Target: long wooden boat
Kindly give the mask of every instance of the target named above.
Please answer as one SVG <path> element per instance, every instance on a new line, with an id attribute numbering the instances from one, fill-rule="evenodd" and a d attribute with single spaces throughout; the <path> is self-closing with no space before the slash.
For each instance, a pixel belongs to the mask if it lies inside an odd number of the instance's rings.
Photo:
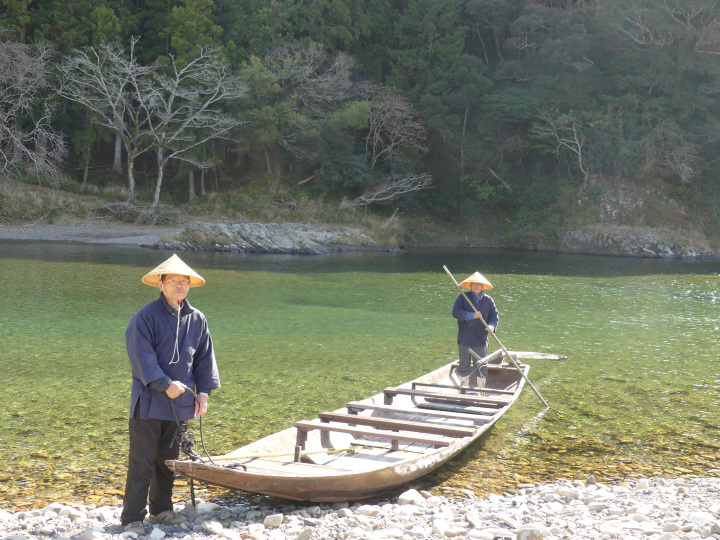
<path id="1" fill-rule="evenodd" d="M 165 462 L 176 474 L 211 484 L 249 493 L 269 495 L 299 501 L 327 502 L 360 500 L 390 490 L 424 475 L 448 461 L 470 445 L 499 420 L 520 395 L 526 381 L 515 366 L 502 361 L 502 350 L 487 356 L 488 372 L 486 379 L 473 374 L 465 387 L 461 385 L 456 373 L 457 363 L 453 362 L 423 376 L 365 399 L 348 403 L 345 407 L 329 412 L 321 412 L 316 419 L 298 422 L 292 427 L 265 437 L 225 455 L 206 458 L 202 461 L 174 460 Z M 519 359 L 551 357 L 542 353 L 513 352 Z M 520 368 L 527 374 L 530 366 L 518 360 Z"/>

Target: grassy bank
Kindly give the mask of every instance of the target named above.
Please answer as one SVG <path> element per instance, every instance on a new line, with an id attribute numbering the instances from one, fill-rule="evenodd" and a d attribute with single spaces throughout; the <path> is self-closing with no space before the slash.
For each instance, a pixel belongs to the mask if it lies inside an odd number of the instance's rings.
<path id="1" fill-rule="evenodd" d="M 216 191 L 187 203 L 179 203 L 168 197 L 151 217 L 148 213 L 149 201 L 140 199 L 135 205 L 127 206 L 125 189 L 112 183 L 104 185 L 89 184 L 84 187 L 73 181 L 54 183 L 30 183 L 4 178 L 0 182 L 0 225 L 25 225 L 33 223 L 51 224 L 62 218 L 103 220 L 146 225 L 150 222 L 160 225 L 181 225 L 192 221 L 227 222 L 296 223 L 330 226 L 346 226 L 360 229 L 382 246 L 430 245 L 443 246 L 463 246 L 476 244 L 477 237 L 467 225 L 461 226 L 436 220 L 428 216 L 405 215 L 394 207 L 363 208 L 349 206 L 345 200 L 337 201 L 290 192 L 280 181 L 269 181 L 232 191 Z"/>
<path id="2" fill-rule="evenodd" d="M 97 177 L 85 186 L 71 180 L 53 183 L 24 182 L 0 178 L 0 225 L 38 223 L 51 224 L 61 216 L 67 218 L 121 221 L 126 224 L 176 226 L 195 221 L 265 223 L 295 223 L 323 226 L 345 226 L 359 229 L 381 246 L 502 247 L 535 250 L 555 250 L 560 248 L 562 231 L 598 224 L 602 226 L 666 227 L 691 233 L 695 231 L 708 233 L 707 243 L 720 245 L 709 211 L 692 213 L 678 198 L 647 186 L 631 186 L 609 183 L 600 191 L 578 195 L 574 190 L 546 206 L 530 203 L 518 209 L 502 211 L 497 207 L 478 210 L 470 217 L 404 211 L 392 206 L 351 207 L 346 200 L 335 200 L 311 193 L 299 186 L 268 178 L 246 183 L 241 189 L 214 189 L 206 195 L 186 203 L 187 192 L 177 182 L 165 191 L 161 204 L 153 214 L 149 212 L 151 191 L 139 189 L 136 204 L 126 204 L 127 193 L 119 177 Z"/>

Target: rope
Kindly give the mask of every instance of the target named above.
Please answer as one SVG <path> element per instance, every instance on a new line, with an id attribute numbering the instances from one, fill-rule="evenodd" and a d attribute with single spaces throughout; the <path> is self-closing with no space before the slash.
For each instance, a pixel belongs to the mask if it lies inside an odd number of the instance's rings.
<path id="1" fill-rule="evenodd" d="M 177 415 L 173 400 L 171 400 L 171 406 L 177 425 L 171 445 L 177 443 L 180 449 L 193 461 L 202 461 L 203 458 L 193 449 L 196 443 L 187 436 L 188 431 L 185 425 L 180 422 Z M 200 433 L 200 437 L 202 448 L 211 464 L 216 465 L 213 461 L 205 446 L 204 439 L 204 435 L 202 423 L 202 417 L 199 417 Z M 195 392 L 186 386 L 186 391 L 190 391 L 193 395 L 194 401 L 198 402 Z"/>
<path id="2" fill-rule="evenodd" d="M 196 443 L 188 437 L 188 431 L 185 425 L 179 421 L 173 400 L 171 400 L 171 406 L 177 427 L 173 435 L 173 440 L 170 445 L 171 449 L 174 444 L 178 444 L 179 449 L 193 461 L 198 461 L 202 462 L 202 458 L 193 448 Z M 200 427 L 200 438 L 202 447 L 206 454 L 211 464 L 216 465 L 213 461 L 205 446 L 203 429 L 202 424 L 202 417 L 199 417 Z M 190 487 L 192 506 L 196 508 L 196 501 L 194 485 L 194 479 L 190 477 Z M 193 390 L 185 386 L 186 391 L 191 391 L 195 402 L 198 402 L 197 396 Z"/>

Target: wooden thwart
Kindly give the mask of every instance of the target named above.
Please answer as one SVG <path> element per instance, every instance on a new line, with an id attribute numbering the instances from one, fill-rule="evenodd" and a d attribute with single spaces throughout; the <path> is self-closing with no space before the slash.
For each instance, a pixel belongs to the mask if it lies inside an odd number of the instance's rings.
<path id="1" fill-rule="evenodd" d="M 451 426 L 445 426 L 426 422 L 408 421 L 396 419 L 348 414 L 333 412 L 322 412 L 317 415 L 324 422 L 333 422 L 346 423 L 350 425 L 361 425 L 374 427 L 380 429 L 384 429 L 432 434 L 458 438 L 475 435 L 476 429 Z"/>
<path id="2" fill-rule="evenodd" d="M 500 407 L 508 404 L 509 400 L 491 398 L 478 396 L 473 396 L 454 394 L 435 393 L 426 391 L 398 388 L 387 388 L 384 390 L 385 402 L 386 405 L 391 405 L 393 401 L 394 396 L 399 395 L 406 395 L 420 397 L 427 399 L 438 400 L 466 404 L 470 405 L 474 404 Z"/>
<path id="3" fill-rule="evenodd" d="M 460 414 L 471 415 L 477 415 L 487 419 L 488 422 L 492 421 L 492 417 L 498 414 L 502 409 L 486 409 L 475 407 L 471 405 L 445 402 L 425 402 L 418 405 L 419 408 L 435 411 L 449 411 L 456 412 Z"/>
<path id="4" fill-rule="evenodd" d="M 511 395 L 515 393 L 515 390 L 496 389 L 485 387 L 461 386 L 446 384 L 433 383 L 413 382 L 412 386 L 413 390 L 419 387 L 446 388 L 447 389 L 472 390 L 480 392 Z"/>
<path id="5" fill-rule="evenodd" d="M 301 449 L 304 449 L 307 438 L 307 432 L 314 430 L 319 430 L 325 432 L 337 432 L 350 434 L 359 437 L 370 437 L 374 438 L 387 439 L 391 441 L 391 451 L 397 451 L 399 447 L 398 445 L 399 441 L 414 443 L 428 444 L 436 448 L 447 447 L 456 442 L 452 439 L 442 439 L 429 436 L 417 435 L 409 433 L 400 433 L 391 431 L 370 429 L 362 429 L 328 424 L 330 423 L 315 423 L 308 421 L 300 421 L 295 424 L 297 431 L 297 437 L 296 446 Z"/>
<path id="6" fill-rule="evenodd" d="M 457 419 L 471 421 L 475 423 L 485 423 L 488 421 L 486 416 L 478 416 L 474 418 L 467 413 L 446 411 L 446 412 L 441 411 L 416 409 L 405 409 L 387 405 L 379 405 L 356 402 L 349 402 L 347 405 L 348 412 L 352 414 L 364 410 L 372 410 L 380 412 L 385 412 L 398 414 L 419 415 L 430 417 Z M 492 409 L 492 414 L 496 411 Z"/>

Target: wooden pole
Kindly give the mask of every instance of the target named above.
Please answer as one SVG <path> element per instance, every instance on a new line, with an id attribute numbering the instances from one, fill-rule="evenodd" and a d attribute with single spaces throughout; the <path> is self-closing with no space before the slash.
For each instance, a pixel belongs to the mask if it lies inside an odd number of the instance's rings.
<path id="1" fill-rule="evenodd" d="M 533 390 L 545 406 L 550 409 L 550 407 L 517 363 L 513 357 L 504 346 L 494 332 L 490 332 L 493 336 L 507 357 L 521 375 Z M 472 302 L 470 302 L 463 289 L 458 283 L 447 267 L 444 264 L 443 268 L 452 280 L 463 296 L 468 303 L 476 313 L 479 313 Z M 488 325 L 481 315 L 479 318 L 487 330 Z"/>

